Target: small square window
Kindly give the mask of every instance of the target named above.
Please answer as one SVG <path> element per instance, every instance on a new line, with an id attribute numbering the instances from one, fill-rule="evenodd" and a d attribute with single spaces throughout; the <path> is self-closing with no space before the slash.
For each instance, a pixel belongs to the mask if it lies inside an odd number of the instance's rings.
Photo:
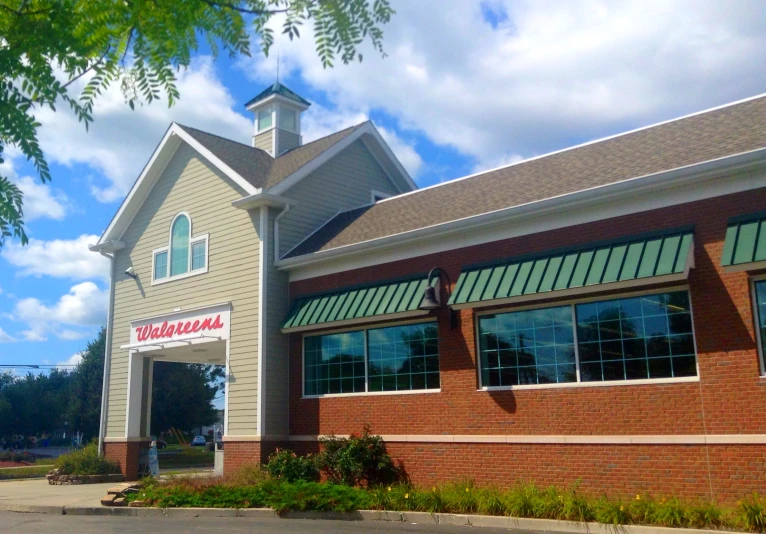
<path id="1" fill-rule="evenodd" d="M 279 127 L 292 132 L 296 132 L 296 111 L 289 108 L 282 107 L 279 111 Z"/>
<path id="2" fill-rule="evenodd" d="M 165 250 L 165 252 L 156 253 L 154 259 L 154 279 L 157 280 L 167 277 L 167 260 L 168 254 Z"/>
<path id="3" fill-rule="evenodd" d="M 192 271 L 205 268 L 206 264 L 206 241 L 201 241 L 192 244 Z"/>

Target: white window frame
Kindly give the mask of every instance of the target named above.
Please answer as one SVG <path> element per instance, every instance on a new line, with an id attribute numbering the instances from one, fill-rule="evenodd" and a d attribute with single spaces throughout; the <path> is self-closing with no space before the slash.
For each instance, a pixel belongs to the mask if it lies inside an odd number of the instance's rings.
<path id="1" fill-rule="evenodd" d="M 755 285 L 760 282 L 766 282 L 766 274 L 763 274 L 750 277 L 752 314 L 754 327 L 754 333 L 756 340 L 759 364 L 760 377 L 766 380 L 766 366 L 764 348 L 761 338 L 760 331 L 760 323 L 759 310 Z"/>
<path id="2" fill-rule="evenodd" d="M 337 329 L 302 335 L 301 340 L 302 360 L 301 399 L 370 396 L 423 394 L 440 393 L 442 387 L 427 389 L 388 391 L 368 391 L 369 383 L 368 330 L 416 324 L 436 324 L 438 334 L 438 320 L 432 319 L 426 321 L 420 320 L 389 322 L 381 324 L 374 324 L 366 327 Z M 305 357 L 305 338 L 337 334 L 362 331 L 364 336 L 365 380 L 365 391 L 361 392 L 305 395 L 306 370 Z M 441 346 L 439 352 L 439 378 L 441 387 Z"/>
<path id="3" fill-rule="evenodd" d="M 256 116 L 255 125 L 256 133 L 262 133 L 276 128 L 276 113 L 275 106 L 271 105 L 269 106 L 257 111 Z M 271 116 L 271 126 L 261 129 L 260 126 L 260 118 L 263 113 L 263 115 L 270 114 Z"/>
<path id="4" fill-rule="evenodd" d="M 557 301 L 491 310 L 484 310 L 474 314 L 475 349 L 478 391 L 490 392 L 495 391 L 512 390 L 603 387 L 674 383 L 696 382 L 700 381 L 699 355 L 696 340 L 693 305 L 691 292 L 688 285 L 666 287 L 640 291 L 593 296 L 556 302 Z M 695 356 L 696 370 L 696 376 L 687 377 L 653 378 L 630 380 L 597 381 L 581 382 L 576 316 L 575 305 L 590 302 L 595 302 L 674 292 L 675 291 L 686 291 L 689 296 L 689 311 L 692 321 L 692 332 Z M 570 306 L 573 320 L 575 361 L 577 382 L 538 384 L 528 384 L 509 386 L 486 386 L 482 384 L 479 318 L 486 315 L 494 315 L 563 306 Z"/>
<path id="5" fill-rule="evenodd" d="M 174 217 L 170 225 L 170 229 L 168 239 L 168 245 L 152 250 L 151 285 L 157 285 L 187 278 L 207 273 L 209 262 L 209 234 L 204 234 L 193 237 L 193 220 L 187 212 L 179 212 Z M 172 231 L 175 221 L 181 216 L 187 217 L 189 224 L 188 271 L 174 276 L 170 276 L 171 261 L 170 246 L 172 242 Z M 193 244 L 205 242 L 205 265 L 203 268 L 192 270 L 192 254 Z M 167 252 L 167 265 L 166 276 L 159 279 L 155 279 L 155 264 L 157 255 L 164 252 Z"/>
<path id="6" fill-rule="evenodd" d="M 289 106 L 279 105 L 277 109 L 276 117 L 277 121 L 275 126 L 281 129 L 292 133 L 299 134 L 299 111 L 295 108 Z M 286 110 L 292 111 L 294 114 L 294 128 L 286 128 L 282 126 L 281 121 L 282 120 L 281 115 Z"/>

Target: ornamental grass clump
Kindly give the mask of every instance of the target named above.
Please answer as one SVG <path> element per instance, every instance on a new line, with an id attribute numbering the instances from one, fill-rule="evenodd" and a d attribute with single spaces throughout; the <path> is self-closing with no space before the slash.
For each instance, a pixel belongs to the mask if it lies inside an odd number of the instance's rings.
<path id="1" fill-rule="evenodd" d="M 746 530 L 758 532 L 766 532 L 766 502 L 756 492 L 750 497 L 738 502 L 738 511 L 737 515 L 740 523 Z"/>

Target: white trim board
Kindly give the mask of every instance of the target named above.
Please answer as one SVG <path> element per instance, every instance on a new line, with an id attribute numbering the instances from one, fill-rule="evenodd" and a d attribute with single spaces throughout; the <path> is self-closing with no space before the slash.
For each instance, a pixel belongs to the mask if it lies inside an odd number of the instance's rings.
<path id="1" fill-rule="evenodd" d="M 259 193 L 261 189 L 256 188 L 185 131 L 181 126 L 173 122 L 168 129 L 157 147 L 107 228 L 96 245 L 101 245 L 107 241 L 120 239 L 125 231 L 159 179 L 178 148 L 185 142 L 228 177 L 248 195 L 253 195 Z"/>
<path id="2" fill-rule="evenodd" d="M 380 435 L 384 441 L 392 443 L 448 443 L 525 444 L 580 444 L 603 445 L 726 445 L 733 444 L 766 445 L 766 434 L 716 434 L 668 435 L 446 435 L 384 435 Z M 290 435 L 288 439 L 295 442 L 312 442 L 331 436 L 327 435 Z"/>
<path id="3" fill-rule="evenodd" d="M 280 195 L 298 183 L 363 136 L 370 136 L 364 139 L 371 139 L 377 142 L 381 149 L 391 160 L 394 167 L 405 183 L 413 190 L 418 188 L 405 169 L 392 153 L 373 124 L 368 121 L 359 126 L 351 133 L 341 140 L 304 165 L 292 174 L 270 188 L 268 192 L 275 195 Z M 384 172 L 389 172 L 384 167 Z M 398 187 L 398 183 L 393 184 Z"/>
<path id="4" fill-rule="evenodd" d="M 766 148 L 748 153 L 671 171 L 611 184 L 429 227 L 298 257 L 280 260 L 277 266 L 279 270 L 290 270 L 290 282 L 457 249 L 613 218 L 766 187 Z"/>

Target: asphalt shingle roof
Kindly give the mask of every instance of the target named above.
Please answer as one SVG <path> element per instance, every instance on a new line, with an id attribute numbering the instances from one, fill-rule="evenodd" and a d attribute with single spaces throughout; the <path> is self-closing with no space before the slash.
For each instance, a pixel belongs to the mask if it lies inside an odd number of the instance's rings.
<path id="1" fill-rule="evenodd" d="M 265 151 L 234 141 L 186 126 L 178 125 L 185 131 L 209 150 L 224 163 L 255 187 L 268 189 L 276 185 L 352 133 L 364 123 L 345 129 L 296 148 L 285 153 L 275 159 Z"/>
<path id="2" fill-rule="evenodd" d="M 471 177 L 388 199 L 379 203 L 339 214 L 290 252 L 289 258 L 342 247 L 545 199 L 766 147 L 766 96 L 750 100 L 527 161 Z"/>

